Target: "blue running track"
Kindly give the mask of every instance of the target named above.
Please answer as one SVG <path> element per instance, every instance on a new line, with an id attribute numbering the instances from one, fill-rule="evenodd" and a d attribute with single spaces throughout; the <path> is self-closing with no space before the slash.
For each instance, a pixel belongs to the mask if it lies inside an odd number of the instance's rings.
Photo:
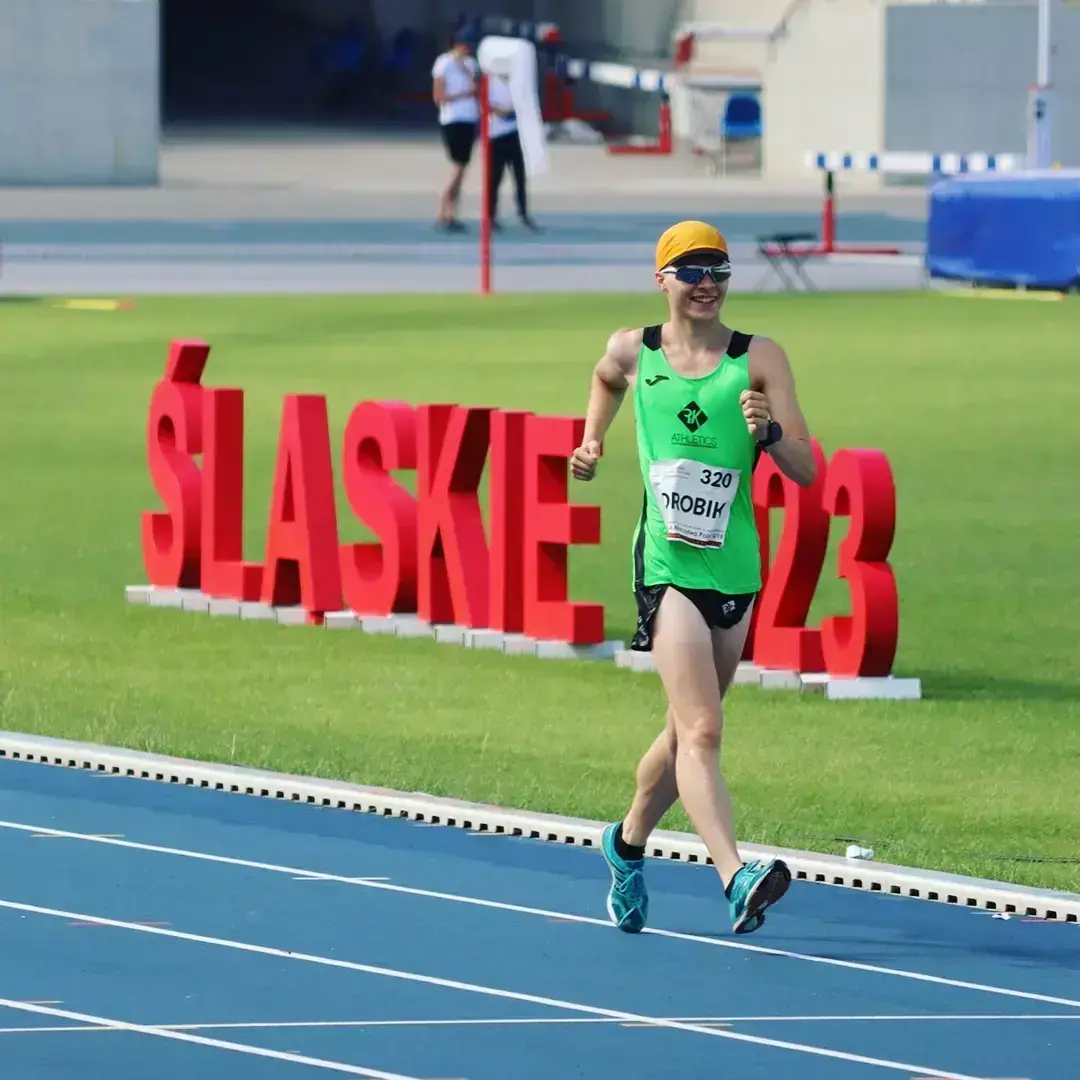
<path id="1" fill-rule="evenodd" d="M 652 926 L 636 937 L 611 928 L 604 909 L 609 876 L 598 851 L 22 762 L 0 761 L 0 1075 L 17 1080 L 69 1080 L 73 1077 L 172 1080 L 288 1080 L 332 1074 L 424 1080 L 673 1080 L 679 1078 L 854 1080 L 896 1077 L 1065 1080 L 1080 1076 L 1080 927 L 797 882 L 757 934 L 735 939 L 711 867 L 649 863 Z"/>

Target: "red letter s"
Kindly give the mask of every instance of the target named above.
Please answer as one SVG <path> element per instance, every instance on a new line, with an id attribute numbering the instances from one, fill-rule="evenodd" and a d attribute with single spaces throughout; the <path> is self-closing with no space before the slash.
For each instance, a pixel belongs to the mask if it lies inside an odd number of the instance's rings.
<path id="1" fill-rule="evenodd" d="M 149 469 L 155 490 L 166 506 L 165 512 L 147 511 L 142 516 L 142 545 L 144 564 L 150 584 L 162 588 L 200 588 L 201 508 L 201 472 L 193 457 L 202 452 L 202 388 L 200 384 L 210 350 L 208 345 L 199 341 L 173 341 L 170 346 L 164 377 L 154 389 L 148 414 L 147 447 Z"/>
<path id="2" fill-rule="evenodd" d="M 343 479 L 347 500 L 354 514 L 380 538 L 381 542 L 344 544 L 340 549 L 341 574 L 345 607 L 359 614 L 384 615 L 415 612 L 417 600 L 417 501 L 388 475 L 391 470 L 416 469 L 416 413 L 411 405 L 395 402 L 366 402 L 358 404 L 350 415 L 344 434 Z"/>

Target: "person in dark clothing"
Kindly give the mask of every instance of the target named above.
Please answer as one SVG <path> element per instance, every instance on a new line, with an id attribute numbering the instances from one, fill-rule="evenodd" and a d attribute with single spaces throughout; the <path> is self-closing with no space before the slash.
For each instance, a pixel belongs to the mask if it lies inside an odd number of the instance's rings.
<path id="1" fill-rule="evenodd" d="M 499 189 L 508 166 L 513 171 L 518 217 L 524 226 L 534 232 L 540 232 L 539 228 L 529 215 L 525 162 L 508 82 L 505 78 L 493 75 L 489 79 L 491 169 L 489 185 L 489 207 L 493 228 L 499 229 L 498 216 Z"/>

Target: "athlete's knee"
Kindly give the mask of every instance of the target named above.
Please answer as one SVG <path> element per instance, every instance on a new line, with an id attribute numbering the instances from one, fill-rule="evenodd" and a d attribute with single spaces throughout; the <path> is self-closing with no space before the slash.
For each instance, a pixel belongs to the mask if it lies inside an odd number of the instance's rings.
<path id="1" fill-rule="evenodd" d="M 665 733 L 671 746 L 674 747 L 677 742 L 678 732 L 678 723 L 674 708 L 669 705 L 667 709 L 665 721 Z"/>
<path id="2" fill-rule="evenodd" d="M 721 710 L 699 709 L 682 714 L 678 718 L 678 740 L 681 747 L 700 752 L 715 752 L 720 748 L 723 724 Z"/>

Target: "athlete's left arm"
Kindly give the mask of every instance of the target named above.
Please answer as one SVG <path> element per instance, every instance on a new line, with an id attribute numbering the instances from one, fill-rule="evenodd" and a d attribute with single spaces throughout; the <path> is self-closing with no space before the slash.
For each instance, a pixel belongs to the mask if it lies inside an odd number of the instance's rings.
<path id="1" fill-rule="evenodd" d="M 816 466 L 810 443 L 810 433 L 798 401 L 792 368 L 784 349 L 769 338 L 754 336 L 749 353 L 750 378 L 752 390 L 764 396 L 768 416 L 779 424 L 783 433 L 782 439 L 765 450 L 774 460 L 783 473 L 801 486 L 810 486 L 816 477 Z M 767 435 L 767 425 L 759 437 Z"/>

